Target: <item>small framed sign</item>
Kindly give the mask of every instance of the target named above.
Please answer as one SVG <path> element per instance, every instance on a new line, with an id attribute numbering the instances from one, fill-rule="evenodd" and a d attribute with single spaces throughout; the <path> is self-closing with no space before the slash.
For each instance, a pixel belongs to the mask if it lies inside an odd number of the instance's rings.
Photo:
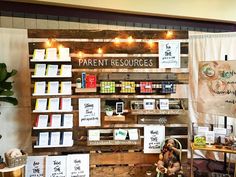
<path id="1" fill-rule="evenodd" d="M 123 114 L 124 107 L 124 103 L 122 102 L 116 102 L 116 114 L 120 114 L 118 115 Z"/>

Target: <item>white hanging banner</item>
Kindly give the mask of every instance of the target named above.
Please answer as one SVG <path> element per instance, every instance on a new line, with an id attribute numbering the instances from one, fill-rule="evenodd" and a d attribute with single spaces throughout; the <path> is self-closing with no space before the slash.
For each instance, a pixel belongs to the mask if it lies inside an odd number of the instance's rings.
<path id="1" fill-rule="evenodd" d="M 144 129 L 144 153 L 160 153 L 161 151 L 161 145 L 162 143 L 165 139 L 165 126 L 161 125 L 153 125 L 151 126 L 145 126 Z"/>
<path id="2" fill-rule="evenodd" d="M 160 40 L 159 43 L 159 68 L 180 68 L 180 41 L 176 40 Z"/>
<path id="3" fill-rule="evenodd" d="M 47 156 L 28 156 L 27 159 L 26 167 L 25 172 L 25 177 L 43 177 L 45 176 L 44 171 L 45 173 L 44 167 L 45 169 L 45 157 Z"/>
<path id="4" fill-rule="evenodd" d="M 67 176 L 70 177 L 89 177 L 89 154 L 75 154 L 73 155 L 68 155 L 67 158 Z"/>
<path id="5" fill-rule="evenodd" d="M 79 99 L 79 126 L 99 126 L 101 125 L 100 110 L 100 98 L 85 98 L 83 99 Z"/>

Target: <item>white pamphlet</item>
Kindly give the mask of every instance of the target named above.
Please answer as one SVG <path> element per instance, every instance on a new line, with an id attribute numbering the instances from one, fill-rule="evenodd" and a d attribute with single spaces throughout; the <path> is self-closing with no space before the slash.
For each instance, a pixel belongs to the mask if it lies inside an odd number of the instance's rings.
<path id="1" fill-rule="evenodd" d="M 48 110 L 53 111 L 54 111 L 57 110 L 55 111 L 59 110 L 59 98 L 49 98 L 48 109 Z"/>
<path id="2" fill-rule="evenodd" d="M 50 81 L 48 82 L 48 86 L 47 93 L 50 94 L 58 94 L 59 90 L 59 81 Z"/>
<path id="3" fill-rule="evenodd" d="M 39 146 L 47 146 L 49 141 L 49 132 L 40 132 L 39 135 Z"/>
<path id="4" fill-rule="evenodd" d="M 61 114 L 52 114 L 50 117 L 50 126 L 53 127 L 61 127 Z"/>
<path id="5" fill-rule="evenodd" d="M 71 102 L 71 98 L 61 98 L 60 109 L 61 110 L 67 111 L 71 111 L 72 109 Z"/>
<path id="6" fill-rule="evenodd" d="M 62 64 L 60 70 L 60 76 L 69 77 L 71 77 L 72 73 L 71 75 L 72 71 L 72 65 L 68 65 Z"/>
<path id="7" fill-rule="evenodd" d="M 40 111 L 46 111 L 47 107 L 47 99 L 45 98 L 46 99 L 41 98 L 37 98 L 39 99 L 36 99 L 35 110 Z"/>
<path id="8" fill-rule="evenodd" d="M 65 94 L 69 94 L 70 96 L 72 92 L 71 89 L 71 81 L 62 81 L 60 87 L 60 93 Z"/>
<path id="9" fill-rule="evenodd" d="M 59 145 L 60 143 L 60 132 L 51 132 L 50 135 L 50 145 Z"/>
<path id="10" fill-rule="evenodd" d="M 48 126 L 48 115 L 43 115 L 45 114 L 41 115 L 38 115 L 36 122 L 36 126 L 42 128 L 44 128 Z"/>
<path id="11" fill-rule="evenodd" d="M 73 141 L 72 136 L 73 135 L 72 132 L 62 132 L 63 136 L 62 135 L 63 141 L 62 140 L 63 144 L 64 145 L 72 146 L 73 145 Z"/>
<path id="12" fill-rule="evenodd" d="M 47 64 L 49 65 L 47 65 L 46 76 L 57 76 L 58 70 L 58 65 Z"/>
<path id="13" fill-rule="evenodd" d="M 59 48 L 59 59 L 62 60 L 70 60 L 70 52 L 69 48 Z"/>
<path id="14" fill-rule="evenodd" d="M 72 129 L 73 125 L 73 114 L 64 114 L 62 117 L 62 126 L 67 127 L 71 127 Z"/>
<path id="15" fill-rule="evenodd" d="M 46 86 L 46 82 L 45 81 L 41 81 L 39 82 L 35 82 L 34 87 L 34 94 L 37 95 L 44 95 L 45 94 Z"/>
<path id="16" fill-rule="evenodd" d="M 55 48 L 47 48 L 46 51 L 46 58 L 44 59 L 49 60 L 57 60 L 57 49 Z"/>
<path id="17" fill-rule="evenodd" d="M 114 138 L 113 136 L 114 140 L 125 140 L 127 136 L 127 133 L 128 131 L 124 129 L 115 129 L 114 132 Z"/>
<path id="18" fill-rule="evenodd" d="M 36 60 L 42 61 L 43 59 L 44 61 L 45 55 L 45 49 L 34 49 L 33 58 L 31 59 Z"/>
<path id="19" fill-rule="evenodd" d="M 34 76 L 45 76 L 46 68 L 46 64 L 35 64 Z"/>

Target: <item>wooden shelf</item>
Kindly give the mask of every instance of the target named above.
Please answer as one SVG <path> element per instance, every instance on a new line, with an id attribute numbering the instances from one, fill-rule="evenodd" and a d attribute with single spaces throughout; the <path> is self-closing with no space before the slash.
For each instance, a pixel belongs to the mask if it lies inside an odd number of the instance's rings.
<path id="1" fill-rule="evenodd" d="M 121 115 L 115 115 L 111 116 L 104 116 L 104 121 L 125 121 L 125 116 Z"/>
<path id="2" fill-rule="evenodd" d="M 116 73 L 114 72 L 121 73 L 187 73 L 187 74 L 189 73 L 189 69 L 187 68 L 173 68 L 169 69 L 161 68 L 148 68 L 132 69 L 128 69 L 124 68 L 120 69 L 86 69 L 82 68 L 84 69 L 72 69 L 72 72 L 86 72 L 90 73 L 94 72 L 95 73 Z"/>
<path id="3" fill-rule="evenodd" d="M 140 99 L 151 98 L 155 99 L 162 98 L 187 98 L 185 97 L 181 97 L 177 94 L 160 95 L 151 95 L 153 94 L 147 95 L 141 95 L 129 94 L 131 95 L 123 94 L 119 94 L 113 95 L 115 94 L 100 95 L 96 94 L 98 95 L 72 95 L 71 98 L 97 98 L 110 99 L 108 98 L 115 99 L 120 99 L 118 98 L 125 99 Z"/>
<path id="4" fill-rule="evenodd" d="M 127 140 L 129 139 L 123 140 L 115 140 L 114 141 L 113 136 L 110 135 L 113 134 L 114 130 L 115 129 L 95 129 L 100 131 L 100 140 L 95 140 L 93 141 L 87 140 L 87 145 L 90 146 L 105 146 L 110 145 L 108 146 L 119 145 L 141 145 L 140 133 L 139 129 L 137 129 L 138 133 L 138 139 L 136 140 Z M 128 130 L 127 128 L 126 130 Z M 90 131 L 89 129 L 88 131 Z"/>
<path id="5" fill-rule="evenodd" d="M 58 130 L 63 129 L 61 130 L 66 129 L 71 129 L 74 127 L 33 127 L 34 130 L 49 130 L 54 129 L 55 130 L 56 129 Z"/>
<path id="6" fill-rule="evenodd" d="M 146 110 L 142 109 L 140 110 L 131 110 L 131 114 L 134 115 L 181 115 L 186 113 L 186 111 L 182 109 L 178 109 L 162 110 L 157 109 L 153 110 Z"/>
<path id="7" fill-rule="evenodd" d="M 72 109 L 70 110 L 41 110 L 43 111 L 39 110 L 33 110 L 33 113 L 55 113 L 53 112 L 57 113 L 70 112 L 74 111 Z"/>
<path id="8" fill-rule="evenodd" d="M 65 96 L 72 95 L 72 93 L 59 93 L 53 94 L 49 93 L 41 94 L 34 94 L 33 92 L 32 96 Z"/>
<path id="9" fill-rule="evenodd" d="M 54 76 L 45 76 L 47 75 L 43 76 L 32 75 L 31 77 L 34 78 L 45 78 L 43 79 L 50 78 L 70 78 L 73 76 L 62 76 L 58 75 Z"/>
<path id="10" fill-rule="evenodd" d="M 72 144 L 70 145 L 49 145 L 45 146 L 35 145 L 34 148 L 52 148 L 61 147 L 59 148 L 64 147 L 71 147 L 74 145 Z"/>
<path id="11" fill-rule="evenodd" d="M 43 63 L 52 62 L 71 62 L 71 58 L 66 59 L 68 60 L 62 59 L 58 59 L 54 60 L 56 59 L 53 60 L 49 59 L 39 60 L 31 59 L 30 62 L 45 62 Z"/>
<path id="12" fill-rule="evenodd" d="M 25 167 L 25 165 L 19 165 L 21 166 L 17 166 L 12 168 L 6 167 L 2 169 L 0 169 L 0 172 L 3 173 L 12 172 Z"/>
<path id="13" fill-rule="evenodd" d="M 76 88 L 75 91 L 75 93 L 84 93 L 97 92 L 97 88 Z"/>

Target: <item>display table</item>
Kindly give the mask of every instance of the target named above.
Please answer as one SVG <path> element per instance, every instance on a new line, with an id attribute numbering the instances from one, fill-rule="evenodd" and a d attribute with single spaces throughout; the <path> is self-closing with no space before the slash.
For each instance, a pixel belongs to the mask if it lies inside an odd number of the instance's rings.
<path id="1" fill-rule="evenodd" d="M 236 154 L 236 149 L 231 149 L 231 147 L 229 146 L 224 146 L 221 148 L 216 148 L 216 146 L 212 145 L 214 146 L 207 146 L 203 147 L 195 146 L 192 142 L 191 144 L 191 168 L 190 166 L 191 170 L 191 177 L 193 176 L 193 154 L 194 150 L 212 151 L 219 152 L 227 153 Z M 235 167 L 234 176 L 235 177 L 236 177 L 236 169 Z M 236 163 L 235 166 L 236 168 Z"/>
<path id="2" fill-rule="evenodd" d="M 0 172 L 1 176 L 0 177 L 4 177 L 5 172 L 6 173 L 15 171 L 21 169 L 22 175 L 20 176 L 24 176 L 24 169 L 25 165 L 21 165 L 21 166 L 14 167 L 12 168 L 6 167 L 2 169 L 0 169 Z"/>

